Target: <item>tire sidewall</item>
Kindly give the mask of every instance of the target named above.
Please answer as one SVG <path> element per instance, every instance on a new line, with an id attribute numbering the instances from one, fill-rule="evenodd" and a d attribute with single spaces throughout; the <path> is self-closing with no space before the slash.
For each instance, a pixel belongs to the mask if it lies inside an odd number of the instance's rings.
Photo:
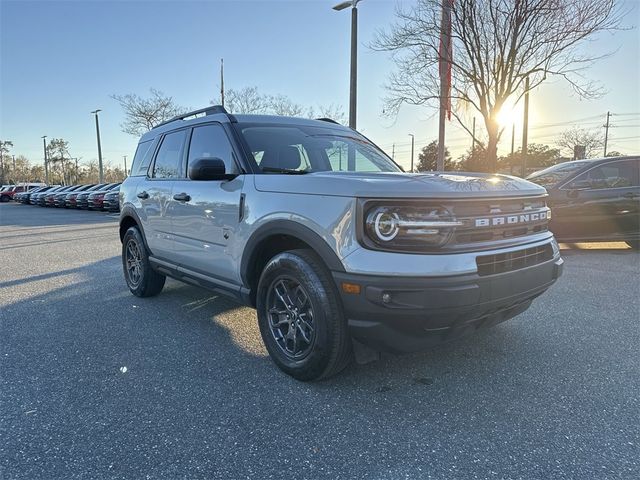
<path id="1" fill-rule="evenodd" d="M 271 357 L 278 366 L 287 373 L 299 379 L 310 379 L 319 377 L 323 372 L 332 354 L 332 324 L 330 316 L 339 314 L 330 304 L 328 297 L 333 292 L 327 292 L 316 272 L 302 257 L 289 252 L 285 252 L 278 255 L 271 260 L 265 268 L 262 274 L 258 285 L 256 306 L 259 326 L 263 341 Z M 312 349 L 305 357 L 299 360 L 292 359 L 281 351 L 270 330 L 266 304 L 268 289 L 279 276 L 292 277 L 302 285 L 308 294 L 313 311 L 315 337 Z"/>
<path id="2" fill-rule="evenodd" d="M 147 252 L 144 241 L 137 227 L 130 227 L 126 232 L 123 238 L 122 247 L 122 261 L 124 277 L 128 287 L 132 294 L 139 296 L 144 296 L 144 287 L 150 267 Z M 141 256 L 142 262 L 141 276 L 137 285 L 133 286 L 130 281 L 126 263 L 126 252 L 127 246 L 131 239 L 135 241 Z"/>

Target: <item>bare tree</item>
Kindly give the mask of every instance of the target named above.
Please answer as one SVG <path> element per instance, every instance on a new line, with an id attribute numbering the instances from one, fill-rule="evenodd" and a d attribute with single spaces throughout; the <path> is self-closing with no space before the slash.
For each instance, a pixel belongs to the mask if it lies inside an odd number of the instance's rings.
<path id="1" fill-rule="evenodd" d="M 61 138 L 53 138 L 47 146 L 47 153 L 50 169 L 51 176 L 55 175 L 57 169 L 59 170 L 58 174 L 61 178 L 63 185 L 70 181 L 69 180 L 66 169 L 70 156 L 68 150 L 69 142 Z"/>
<path id="2" fill-rule="evenodd" d="M 300 117 L 304 115 L 305 109 L 303 106 L 292 101 L 289 97 L 280 94 L 280 95 L 271 96 L 268 100 L 269 110 L 276 115 Z"/>
<path id="3" fill-rule="evenodd" d="M 173 98 L 151 87 L 149 97 L 144 98 L 136 94 L 116 95 L 111 95 L 111 98 L 117 101 L 124 110 L 125 120 L 121 125 L 122 131 L 132 135 L 138 137 L 150 130 L 155 126 L 160 123 L 187 111 L 187 109 L 179 106 L 174 102 Z"/>
<path id="4" fill-rule="evenodd" d="M 4 141 L 0 140 L 0 185 L 4 184 L 6 175 L 5 171 L 7 166 L 5 156 L 8 156 L 11 148 L 13 147 L 12 141 Z"/>
<path id="5" fill-rule="evenodd" d="M 225 105 L 230 112 L 241 114 L 265 114 L 270 113 L 270 97 L 259 92 L 257 87 L 245 87 L 239 90 L 233 89 L 229 89 L 225 91 Z"/>
<path id="6" fill-rule="evenodd" d="M 497 120 L 499 113 L 507 101 L 517 102 L 525 93 L 525 80 L 529 78 L 529 90 L 534 89 L 550 77 L 560 77 L 566 80 L 581 97 L 593 97 L 601 93 L 599 87 L 583 77 L 582 71 L 603 56 L 581 48 L 585 42 L 599 33 L 620 29 L 623 14 L 617 6 L 617 0 L 454 0 L 451 18 L 451 36 L 454 54 L 451 63 L 452 86 L 451 90 L 452 114 L 467 132 L 473 135 L 463 112 L 475 110 L 482 115 L 488 138 L 485 150 L 488 168 L 496 169 L 497 147 L 502 131 Z M 440 20 L 443 0 L 418 0 L 416 5 L 407 9 L 399 6 L 396 11 L 396 22 L 389 31 L 379 31 L 372 45 L 374 49 L 391 52 L 398 70 L 390 76 L 388 86 L 389 95 L 386 108 L 391 114 L 396 114 L 402 104 L 426 105 L 439 105 Z"/>
<path id="7" fill-rule="evenodd" d="M 563 132 L 562 133 L 556 142 L 557 146 L 561 147 L 566 155 L 573 156 L 575 146 L 585 146 L 585 154 L 587 158 L 593 157 L 599 153 L 604 145 L 604 137 L 602 132 L 598 130 L 592 130 L 582 129 L 578 127 L 574 127 Z"/>
<path id="8" fill-rule="evenodd" d="M 346 116 L 343 110 L 340 106 L 332 104 L 315 108 L 311 106 L 306 106 L 296 103 L 288 97 L 282 94 L 274 95 L 264 94 L 259 91 L 257 87 L 244 87 L 238 90 L 234 89 L 229 89 L 225 91 L 225 106 L 230 113 L 243 114 L 253 114 L 276 115 L 315 118 L 319 117 L 330 118 L 342 124 L 346 124 Z M 210 103 L 215 104 L 219 103 L 216 99 Z"/>

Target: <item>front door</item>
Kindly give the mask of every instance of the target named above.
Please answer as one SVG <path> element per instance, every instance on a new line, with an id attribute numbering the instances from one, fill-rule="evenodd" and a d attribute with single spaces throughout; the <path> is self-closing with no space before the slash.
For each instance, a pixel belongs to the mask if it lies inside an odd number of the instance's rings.
<path id="1" fill-rule="evenodd" d="M 186 178 L 186 169 L 184 178 L 175 181 L 173 188 L 173 198 L 170 207 L 175 243 L 175 256 L 177 263 L 190 270 L 196 271 L 223 281 L 238 284 L 240 280 L 238 264 L 240 253 L 234 250 L 235 238 L 240 220 L 240 202 L 244 178 L 242 174 L 230 180 L 216 181 L 196 181 Z M 225 172 L 230 173 L 238 173 L 239 169 L 235 161 L 232 146 L 221 124 L 214 123 L 194 127 L 191 136 L 186 164 L 200 158 L 221 158 L 225 163 Z"/>
<path id="2" fill-rule="evenodd" d="M 612 239 L 637 234 L 640 228 L 640 184 L 638 160 L 623 160 L 600 165 L 580 175 L 552 194 L 552 230 L 559 239 L 583 240 L 596 239 Z"/>

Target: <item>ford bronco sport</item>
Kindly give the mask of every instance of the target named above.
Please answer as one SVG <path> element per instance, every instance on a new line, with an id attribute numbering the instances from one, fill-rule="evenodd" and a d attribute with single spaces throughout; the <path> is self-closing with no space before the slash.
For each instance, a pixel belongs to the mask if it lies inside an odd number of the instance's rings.
<path id="1" fill-rule="evenodd" d="M 122 257 L 125 278 L 131 293 L 144 298 L 161 292 L 166 276 L 228 294 L 244 304 L 255 307 L 263 342 L 276 365 L 299 380 L 315 380 L 335 374 L 346 366 L 353 352 L 414 351 L 502 322 L 522 312 L 560 276 L 563 264 L 556 241 L 546 227 L 550 216 L 544 188 L 511 176 L 463 173 L 406 174 L 388 156 L 359 133 L 327 119 L 313 120 L 270 116 L 232 115 L 217 105 L 174 118 L 143 135 L 136 150 L 130 176 L 120 188 Z"/>

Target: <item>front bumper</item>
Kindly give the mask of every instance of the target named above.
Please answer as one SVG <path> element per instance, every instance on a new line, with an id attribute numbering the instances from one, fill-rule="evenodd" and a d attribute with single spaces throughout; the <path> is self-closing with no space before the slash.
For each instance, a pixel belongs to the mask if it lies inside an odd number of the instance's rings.
<path id="1" fill-rule="evenodd" d="M 509 319 L 526 310 L 534 299 L 550 287 L 562 275 L 563 261 L 557 253 L 551 260 L 533 266 L 498 274 L 481 276 L 476 273 L 444 277 L 389 277 L 333 272 L 341 297 L 350 332 L 355 339 L 378 350 L 397 352 L 407 352 L 416 351 L 469 334 L 481 328 L 489 327 Z M 341 287 L 343 282 L 361 285 L 361 294 L 348 294 L 343 292 Z"/>

